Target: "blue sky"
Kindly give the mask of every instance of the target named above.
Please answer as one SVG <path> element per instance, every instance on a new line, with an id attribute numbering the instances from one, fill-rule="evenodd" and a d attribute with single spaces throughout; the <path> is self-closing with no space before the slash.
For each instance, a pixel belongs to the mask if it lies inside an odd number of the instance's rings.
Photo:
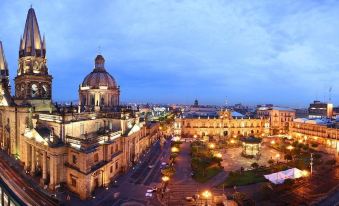
<path id="1" fill-rule="evenodd" d="M 229 104 L 241 102 L 245 104 L 273 103 L 280 105 L 299 107 L 305 106 L 317 97 L 321 100 L 328 99 L 328 88 L 333 86 L 332 101 L 337 105 L 339 101 L 338 91 L 339 65 L 339 1 L 284 1 L 174 0 L 74 0 L 70 1 L 62 0 L 51 1 L 35 0 L 25 1 L 1 0 L 0 5 L 1 20 L 0 25 L 0 38 L 3 42 L 6 55 L 10 68 L 11 80 L 16 76 L 19 40 L 23 32 L 26 15 L 31 3 L 36 11 L 41 33 L 46 35 L 48 64 L 50 72 L 53 76 L 53 99 L 57 101 L 77 99 L 78 86 L 86 75 L 92 71 L 94 60 L 99 47 L 106 60 L 106 68 L 116 79 L 121 88 L 121 99 L 125 102 L 192 103 L 196 97 L 203 104 L 224 104 L 227 98 Z"/>

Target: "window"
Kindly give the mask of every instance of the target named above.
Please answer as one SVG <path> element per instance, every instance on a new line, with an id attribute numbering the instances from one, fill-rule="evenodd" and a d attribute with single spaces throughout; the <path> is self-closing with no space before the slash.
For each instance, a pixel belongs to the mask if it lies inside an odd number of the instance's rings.
<path id="1" fill-rule="evenodd" d="M 113 166 L 110 166 L 110 173 L 113 173 Z"/>
<path id="2" fill-rule="evenodd" d="M 117 143 L 115 146 L 115 150 L 117 153 L 119 149 L 119 145 Z"/>
<path id="3" fill-rule="evenodd" d="M 98 162 L 99 159 L 98 154 L 99 153 L 95 153 L 94 156 L 94 162 Z"/>
<path id="4" fill-rule="evenodd" d="M 113 147 L 112 145 L 110 150 L 112 151 L 109 153 L 113 154 L 114 150 L 113 152 Z"/>
<path id="5" fill-rule="evenodd" d="M 96 130 L 98 131 L 100 127 L 100 123 L 98 122 L 96 122 Z"/>
<path id="6" fill-rule="evenodd" d="M 73 155 L 72 158 L 72 162 L 73 164 L 77 164 L 77 159 L 76 155 Z"/>
<path id="7" fill-rule="evenodd" d="M 71 185 L 74 187 L 76 187 L 77 183 L 76 177 L 75 177 L 71 175 Z"/>
<path id="8" fill-rule="evenodd" d="M 115 169 L 118 170 L 119 164 L 118 166 L 118 162 L 116 162 L 115 165 Z"/>
<path id="9" fill-rule="evenodd" d="M 91 106 L 94 106 L 95 104 L 95 99 L 93 94 L 91 95 L 90 96 L 90 102 Z"/>

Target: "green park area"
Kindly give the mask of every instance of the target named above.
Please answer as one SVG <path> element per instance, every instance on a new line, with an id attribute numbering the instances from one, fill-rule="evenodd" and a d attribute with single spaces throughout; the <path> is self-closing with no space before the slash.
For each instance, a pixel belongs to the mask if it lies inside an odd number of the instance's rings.
<path id="1" fill-rule="evenodd" d="M 213 149 L 209 148 L 205 143 L 198 141 L 197 142 L 193 142 L 191 145 L 191 158 L 192 156 L 191 166 L 193 174 L 192 176 L 196 181 L 201 183 L 206 182 L 210 179 L 212 178 L 219 173 L 222 169 L 221 164 L 220 164 L 222 159 L 220 157 L 216 157 L 214 153 Z"/>

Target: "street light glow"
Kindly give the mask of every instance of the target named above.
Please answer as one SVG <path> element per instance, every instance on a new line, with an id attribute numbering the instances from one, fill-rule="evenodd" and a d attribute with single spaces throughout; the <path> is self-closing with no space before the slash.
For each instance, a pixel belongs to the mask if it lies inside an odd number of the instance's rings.
<path id="1" fill-rule="evenodd" d="M 209 148 L 212 149 L 216 148 L 215 147 L 215 145 L 216 144 L 213 143 L 209 144 Z"/>
<path id="2" fill-rule="evenodd" d="M 222 158 L 222 154 L 219 152 L 220 153 L 216 153 L 214 156 L 218 158 Z"/>
<path id="3" fill-rule="evenodd" d="M 176 153 L 180 150 L 176 147 L 172 147 L 171 150 L 171 152 Z"/>
<path id="4" fill-rule="evenodd" d="M 309 176 L 309 172 L 307 170 L 303 170 L 302 172 L 302 176 L 306 177 Z"/>
<path id="5" fill-rule="evenodd" d="M 166 182 L 170 180 L 171 179 L 167 176 L 163 176 L 162 179 L 162 181 Z"/>
<path id="6" fill-rule="evenodd" d="M 206 199 L 210 198 L 212 195 L 212 194 L 209 190 L 205 190 L 202 194 L 202 196 Z"/>

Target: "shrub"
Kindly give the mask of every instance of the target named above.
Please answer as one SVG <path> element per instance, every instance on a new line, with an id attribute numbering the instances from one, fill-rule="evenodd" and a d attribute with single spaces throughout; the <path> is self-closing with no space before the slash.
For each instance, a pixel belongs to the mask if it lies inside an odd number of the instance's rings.
<path id="1" fill-rule="evenodd" d="M 336 160 L 334 159 L 330 160 L 327 160 L 326 163 L 328 165 L 335 165 L 336 164 Z"/>
<path id="2" fill-rule="evenodd" d="M 292 155 L 290 154 L 285 154 L 284 159 L 287 160 L 292 160 Z"/>
<path id="3" fill-rule="evenodd" d="M 316 153 L 312 156 L 316 159 L 319 159 L 323 156 L 321 154 L 317 153 Z"/>
<path id="4" fill-rule="evenodd" d="M 170 166 L 168 167 L 167 167 L 161 170 L 161 172 L 163 175 L 171 177 L 173 174 L 174 176 L 175 170 L 175 168 L 171 166 Z"/>

